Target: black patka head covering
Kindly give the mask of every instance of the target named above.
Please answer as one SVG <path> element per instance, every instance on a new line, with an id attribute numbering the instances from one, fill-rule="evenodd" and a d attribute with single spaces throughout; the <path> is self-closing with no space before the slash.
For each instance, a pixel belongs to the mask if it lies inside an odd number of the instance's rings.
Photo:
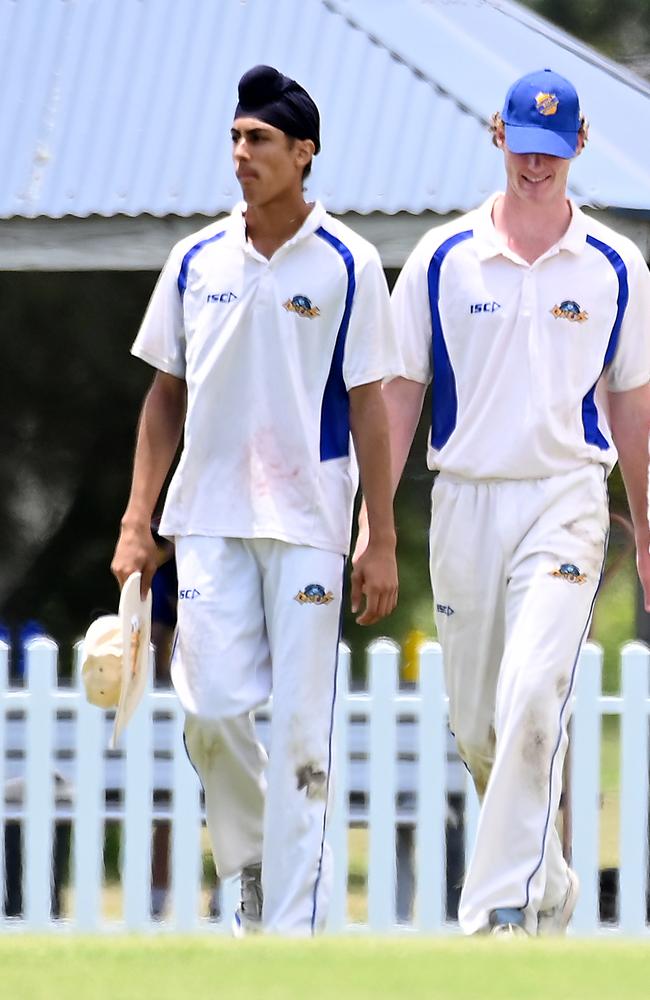
<path id="1" fill-rule="evenodd" d="M 298 139 L 309 139 L 314 142 L 316 155 L 320 150 L 320 118 L 318 108 L 306 90 L 298 83 L 270 66 L 258 65 L 247 71 L 240 79 L 238 89 L 239 100 L 233 117 L 253 117 L 282 130 L 288 135 Z"/>

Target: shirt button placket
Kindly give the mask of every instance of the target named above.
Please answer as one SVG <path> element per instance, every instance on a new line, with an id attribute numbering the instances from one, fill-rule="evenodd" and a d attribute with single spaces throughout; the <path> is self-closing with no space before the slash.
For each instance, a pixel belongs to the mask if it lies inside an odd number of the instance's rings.
<path id="1" fill-rule="evenodd" d="M 534 294 L 534 278 L 531 269 L 526 269 L 523 276 L 521 294 L 521 303 L 520 314 L 522 319 L 530 320 L 532 310 Z"/>

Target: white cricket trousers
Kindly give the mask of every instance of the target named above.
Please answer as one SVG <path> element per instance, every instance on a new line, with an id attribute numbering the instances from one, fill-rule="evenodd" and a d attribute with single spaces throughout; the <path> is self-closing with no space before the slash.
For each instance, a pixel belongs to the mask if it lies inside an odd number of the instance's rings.
<path id="1" fill-rule="evenodd" d="M 589 466 L 565 475 L 532 481 L 458 482 L 440 474 L 433 485 L 430 570 L 449 701 L 450 727 L 482 801 L 476 841 L 461 896 L 458 921 L 467 935 L 486 929 L 491 910 L 502 907 L 523 908 L 528 933 L 537 933 L 537 913 L 560 903 L 567 889 L 567 869 L 555 823 L 559 804 L 572 689 L 581 645 L 587 633 L 604 562 L 608 531 L 608 506 L 604 471 L 598 466 Z"/>
<path id="2" fill-rule="evenodd" d="M 330 892 L 331 866 L 325 837 L 331 773 L 331 747 L 344 560 L 339 554 L 271 539 L 241 539 L 188 536 L 176 539 L 179 589 L 177 640 L 172 660 L 172 679 L 186 714 L 185 735 L 187 750 L 204 788 L 208 830 L 217 871 L 225 878 L 236 874 L 245 866 L 262 861 L 263 925 L 266 932 L 309 936 L 324 925 Z M 257 740 L 252 714 L 273 692 L 270 757 Z"/>

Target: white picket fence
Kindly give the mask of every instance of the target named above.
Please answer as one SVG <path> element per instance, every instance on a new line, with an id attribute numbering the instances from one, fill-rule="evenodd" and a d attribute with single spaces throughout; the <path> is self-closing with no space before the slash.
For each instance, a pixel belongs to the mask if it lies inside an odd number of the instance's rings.
<path id="1" fill-rule="evenodd" d="M 189 932 L 227 930 L 239 897 L 235 880 L 222 886 L 223 922 L 215 924 L 202 915 L 200 898 L 202 809 L 198 780 L 185 755 L 182 740 L 183 717 L 173 692 L 149 689 L 116 753 L 106 750 L 113 717 L 87 704 L 80 687 L 57 686 L 57 645 L 45 637 L 27 644 L 25 687 L 7 686 L 8 647 L 0 642 L 0 789 L 0 832 L 7 821 L 22 823 L 23 909 L 20 919 L 5 917 L 0 895 L 0 930 L 162 931 Z M 342 643 L 334 745 L 338 768 L 329 834 L 335 860 L 329 931 L 369 930 L 375 933 L 405 932 L 450 933 L 457 926 L 446 918 L 446 830 L 449 791 L 464 792 L 465 850 L 470 850 L 478 815 L 478 803 L 463 768 L 450 756 L 440 647 L 426 642 L 420 653 L 420 681 L 417 689 L 399 689 L 399 648 L 389 640 L 378 640 L 368 648 L 368 689 L 349 690 L 350 651 Z M 601 725 L 603 715 L 620 716 L 619 922 L 607 931 L 628 935 L 646 934 L 648 827 L 648 685 L 650 650 L 636 641 L 623 647 L 621 696 L 601 695 L 602 650 L 590 643 L 583 650 L 575 700 L 572 742 L 573 865 L 583 886 L 573 923 L 573 933 L 588 935 L 603 932 L 598 915 Z M 166 920 L 153 922 L 150 915 L 152 821 L 167 817 L 172 825 L 170 907 Z M 50 915 L 54 821 L 72 822 L 71 909 L 55 921 Z M 367 825 L 367 923 L 351 923 L 348 911 L 349 825 Z M 106 820 L 122 821 L 121 863 L 122 917 L 110 920 L 102 915 L 104 833 Z M 396 829 L 413 829 L 415 864 L 415 899 L 413 921 L 398 924 L 396 917 Z M 269 707 L 258 715 L 261 732 L 268 730 Z M 170 790 L 169 801 L 153 800 L 155 790 Z M 0 877 L 4 872 L 4 838 L 0 836 Z M 121 793 L 107 799 L 107 788 Z"/>

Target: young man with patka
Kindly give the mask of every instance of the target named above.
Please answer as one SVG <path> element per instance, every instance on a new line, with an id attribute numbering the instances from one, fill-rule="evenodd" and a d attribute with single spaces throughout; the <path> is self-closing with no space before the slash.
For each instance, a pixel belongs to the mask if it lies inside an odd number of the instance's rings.
<path id="1" fill-rule="evenodd" d="M 242 76 L 231 133 L 233 162 L 245 201 L 228 217 L 181 241 L 169 255 L 132 351 L 158 369 L 140 418 L 132 487 L 112 568 L 121 583 L 132 570 L 142 570 L 146 588 L 154 569 L 155 550 L 148 523 L 183 433 L 183 450 L 165 502 L 159 533 L 174 539 L 179 579 L 178 636 L 172 659 L 172 679 L 186 713 L 185 744 L 205 790 L 207 819 L 217 870 L 223 878 L 242 871 L 242 900 L 236 927 L 288 934 L 310 934 L 324 924 L 329 890 L 329 857 L 325 838 L 332 758 L 331 741 L 344 569 L 349 542 L 357 473 L 352 441 L 370 514 L 370 544 L 351 576 L 351 601 L 361 624 L 371 624 L 391 612 L 398 597 L 388 435 L 380 380 L 402 371 L 390 320 L 387 286 L 376 249 L 313 203 L 305 202 L 302 183 L 320 146 L 319 113 L 311 96 L 297 83 L 268 66 L 257 66 Z M 270 759 L 256 739 L 252 714 L 274 693 Z"/>

